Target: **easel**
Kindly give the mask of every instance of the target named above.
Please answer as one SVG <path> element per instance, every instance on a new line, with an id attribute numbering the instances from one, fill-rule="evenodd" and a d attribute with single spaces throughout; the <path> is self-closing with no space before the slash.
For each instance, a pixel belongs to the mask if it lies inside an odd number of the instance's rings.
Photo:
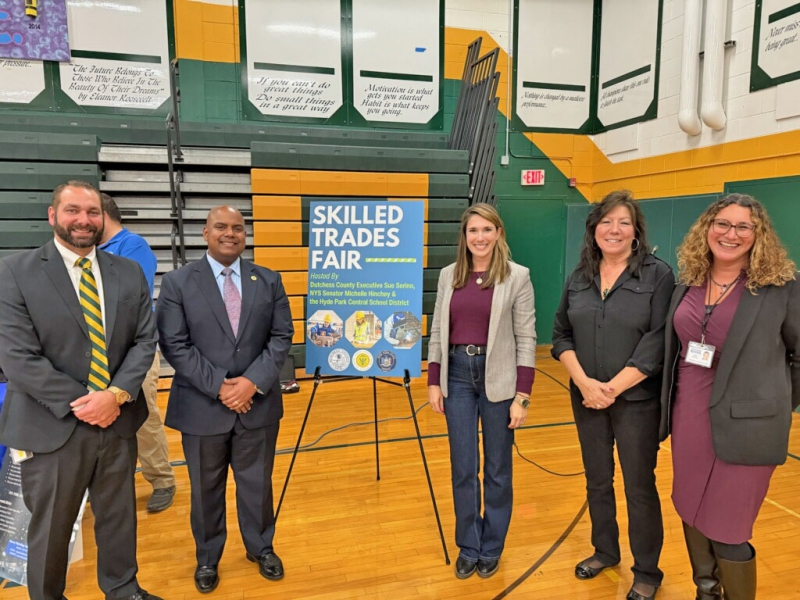
<path id="1" fill-rule="evenodd" d="M 437 504 L 435 498 L 415 409 L 410 388 L 410 375 L 407 368 L 404 372 L 403 384 L 373 376 L 369 377 L 373 384 L 374 423 L 375 427 L 376 475 L 376 480 L 380 480 L 379 446 L 378 433 L 377 386 L 378 381 L 391 385 L 405 387 L 415 428 L 420 451 L 441 540 L 446 564 L 451 564 L 445 542 Z M 275 514 L 276 522 L 278 518 L 304 432 L 318 387 L 322 382 L 319 365 L 314 371 L 314 385 L 292 457 L 289 468 Z M 364 379 L 359 377 L 343 377 L 331 380 L 331 382 L 358 379 Z"/>

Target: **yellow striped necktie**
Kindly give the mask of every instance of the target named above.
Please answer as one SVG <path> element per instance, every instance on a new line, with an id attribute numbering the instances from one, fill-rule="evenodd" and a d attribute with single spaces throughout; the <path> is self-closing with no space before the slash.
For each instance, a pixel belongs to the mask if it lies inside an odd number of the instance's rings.
<path id="1" fill-rule="evenodd" d="M 81 258 L 76 261 L 76 266 L 81 267 L 81 277 L 79 285 L 79 299 L 87 325 L 92 348 L 91 353 L 90 371 L 88 377 L 88 387 L 95 391 L 107 389 L 110 381 L 106 344 L 102 316 L 102 308 L 95 278 L 91 269 L 91 259 Z"/>

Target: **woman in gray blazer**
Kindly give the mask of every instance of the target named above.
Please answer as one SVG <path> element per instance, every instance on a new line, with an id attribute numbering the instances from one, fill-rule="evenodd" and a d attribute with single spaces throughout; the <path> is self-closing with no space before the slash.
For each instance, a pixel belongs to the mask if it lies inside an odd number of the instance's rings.
<path id="1" fill-rule="evenodd" d="M 675 280 L 670 267 L 649 253 L 643 212 L 628 190 L 611 192 L 592 210 L 587 219 L 581 261 L 567 281 L 555 319 L 552 354 L 569 371 L 571 401 L 585 469 L 594 554 L 574 567 L 578 579 L 589 579 L 620 562 L 619 530 L 616 519 L 614 445 L 618 452 L 624 480 L 629 522 L 629 539 L 634 561 L 634 583 L 627 595 L 628 600 L 653 599 L 664 576 L 658 565 L 663 539 L 661 507 L 655 481 L 658 444 L 660 382 L 664 348 L 664 323 Z"/>
<path id="2" fill-rule="evenodd" d="M 678 251 L 679 283 L 673 296 L 667 320 L 665 371 L 662 392 L 661 440 L 672 434 L 673 502 L 682 521 L 698 599 L 753 600 L 756 596 L 755 549 L 748 543 L 775 466 L 786 461 L 792 410 L 800 404 L 800 368 L 794 356 L 800 347 L 800 292 L 794 266 L 774 230 L 763 206 L 749 195 L 731 194 L 711 204 L 691 228 Z"/>
<path id="3" fill-rule="evenodd" d="M 430 335 L 428 363 L 429 400 L 433 411 L 445 415 L 448 429 L 456 526 L 455 538 L 460 550 L 455 569 L 457 578 L 464 579 L 476 572 L 486 579 L 497 571 L 510 520 L 512 507 L 512 449 L 515 429 L 525 423 L 534 376 L 535 335 L 534 296 L 528 269 L 511 262 L 503 224 L 495 208 L 486 204 L 476 204 L 463 213 L 456 262 L 441 270 Z M 483 438 L 484 460 L 483 495 L 479 478 L 480 465 L 478 441 L 479 420 Z"/>

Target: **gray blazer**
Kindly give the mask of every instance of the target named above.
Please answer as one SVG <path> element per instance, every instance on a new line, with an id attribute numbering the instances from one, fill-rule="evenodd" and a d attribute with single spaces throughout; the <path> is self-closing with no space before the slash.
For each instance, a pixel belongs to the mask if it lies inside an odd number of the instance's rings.
<path id="1" fill-rule="evenodd" d="M 732 464 L 755 465 L 776 465 L 785 463 L 793 409 L 800 405 L 800 363 L 796 352 L 800 349 L 800 283 L 792 281 L 781 287 L 769 286 L 759 289 L 756 296 L 745 290 L 733 319 L 715 375 L 709 407 L 715 453 L 722 460 Z M 660 433 L 661 441 L 669 435 L 671 426 L 671 407 L 674 399 L 678 360 L 680 360 L 680 343 L 673 325 L 674 314 L 689 287 L 679 284 L 674 292 L 666 324 L 665 363 L 661 398 L 662 410 Z"/>
<path id="2" fill-rule="evenodd" d="M 0 420 L 0 442 L 10 447 L 40 453 L 52 452 L 63 446 L 72 434 L 78 422 L 70 407 L 71 402 L 88 393 L 86 380 L 91 359 L 91 343 L 81 307 L 62 257 L 52 241 L 40 248 L 19 253 L 0 260 L 0 360 L 8 380 L 7 392 Z M 128 392 L 136 400 L 124 404 L 112 427 L 121 438 L 131 438 L 147 418 L 147 405 L 141 393 L 141 384 L 153 361 L 155 350 L 155 328 L 149 287 L 138 263 L 97 250 L 97 263 L 101 271 L 104 293 L 107 354 L 112 385 Z"/>
<path id="3" fill-rule="evenodd" d="M 528 269 L 510 261 L 511 270 L 506 280 L 494 288 L 488 335 L 485 378 L 487 396 L 490 401 L 497 402 L 514 398 L 516 391 L 517 366 L 535 367 L 535 350 L 536 344 L 534 294 Z M 430 334 L 428 361 L 441 364 L 441 376 L 440 383 L 443 395 L 447 397 L 450 320 L 450 304 L 453 292 L 454 263 L 442 269 L 439 278 L 437 296 Z"/>

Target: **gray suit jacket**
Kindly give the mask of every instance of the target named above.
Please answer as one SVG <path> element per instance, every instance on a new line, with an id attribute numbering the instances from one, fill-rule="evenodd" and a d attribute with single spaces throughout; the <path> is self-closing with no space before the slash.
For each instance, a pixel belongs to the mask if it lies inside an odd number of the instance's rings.
<path id="1" fill-rule="evenodd" d="M 733 320 L 716 370 L 709 407 L 715 453 L 723 461 L 734 464 L 753 465 L 776 465 L 785 463 L 793 409 L 800 405 L 800 365 L 797 353 L 800 348 L 800 283 L 792 281 L 781 287 L 769 286 L 759 289 L 756 296 L 745 289 Z M 670 433 L 672 403 L 674 399 L 678 364 L 681 346 L 673 325 L 674 313 L 688 289 L 686 285 L 678 285 L 674 292 L 666 324 L 665 363 L 661 400 L 662 410 L 660 438 L 665 439 Z"/>
<path id="2" fill-rule="evenodd" d="M 40 248 L 19 253 L 0 259 L 0 363 L 8 379 L 7 392 L 0 420 L 0 442 L 10 447 L 40 453 L 51 452 L 61 447 L 70 437 L 79 420 L 71 412 L 70 402 L 86 394 L 91 352 L 91 345 L 85 320 L 74 287 L 61 256 L 52 241 Z M 121 413 L 112 426 L 122 438 L 131 438 L 148 416 L 147 405 L 141 393 L 141 384 L 152 363 L 155 350 L 155 330 L 150 292 L 140 266 L 136 262 L 97 250 L 97 260 L 102 276 L 106 325 L 106 344 L 112 385 L 127 391 L 136 400 L 122 405 Z"/>
<path id="3" fill-rule="evenodd" d="M 497 402 L 513 398 L 516 392 L 516 366 L 535 367 L 536 332 L 535 327 L 534 293 L 528 269 L 510 261 L 510 273 L 506 280 L 494 288 L 488 335 L 485 378 L 487 396 L 490 401 Z M 439 278 L 437 296 L 430 334 L 428 361 L 441 364 L 440 384 L 444 397 L 448 396 L 447 378 L 448 370 L 450 322 L 450 304 L 453 292 L 454 263 L 442 269 Z"/>
<path id="4" fill-rule="evenodd" d="M 256 384 L 263 394 L 256 394 L 251 410 L 239 416 L 243 425 L 251 429 L 265 426 L 279 421 L 283 413 L 279 376 L 291 345 L 293 330 L 290 306 L 279 274 L 241 259 L 242 307 L 238 332 L 232 331 L 222 296 L 207 258 L 203 258 L 175 271 L 165 274 L 162 280 L 156 313 L 159 335 L 159 344 L 163 355 L 175 370 L 165 422 L 167 426 L 192 435 L 214 435 L 232 431 L 238 415 L 217 398 L 224 379 L 243 376 Z"/>

